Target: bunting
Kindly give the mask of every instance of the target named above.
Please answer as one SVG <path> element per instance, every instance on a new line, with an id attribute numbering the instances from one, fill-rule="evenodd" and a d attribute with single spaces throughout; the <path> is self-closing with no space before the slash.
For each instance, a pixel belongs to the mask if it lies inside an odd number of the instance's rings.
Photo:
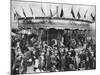
<path id="1" fill-rule="evenodd" d="M 56 8 L 56 13 L 58 18 L 58 5 Z"/>
<path id="2" fill-rule="evenodd" d="M 63 7 L 61 10 L 60 17 L 63 17 L 64 12 L 63 11 Z"/>
<path id="3" fill-rule="evenodd" d="M 55 14 L 57 18 L 58 16 L 58 6 L 56 6 L 56 12 L 52 15 L 55 16 Z"/>
<path id="4" fill-rule="evenodd" d="M 80 17 L 82 17 L 80 12 L 80 8 L 76 14 L 75 14 L 73 6 L 70 10 L 70 13 L 72 16 L 71 20 L 72 18 L 72 20 L 77 19 L 75 20 L 82 19 L 80 21 L 84 20 L 83 21 L 87 19 L 85 19 L 87 16 L 88 10 L 85 11 L 83 15 L 83 19 Z M 48 12 L 50 12 L 50 16 L 47 17 L 54 17 L 56 18 L 54 19 L 58 18 L 57 19 L 64 17 L 64 13 L 65 13 L 63 8 L 63 6 L 59 12 L 59 15 L 58 12 L 58 7 L 60 6 L 56 6 L 55 11 L 54 13 L 52 10 L 52 8 L 50 8 Z M 17 18 L 22 18 L 19 13 L 18 13 L 15 9 L 14 13 L 13 17 L 14 15 L 14 20 L 19 19 Z M 90 13 L 90 17 L 92 20 L 92 22 L 94 22 L 96 18 L 95 19 L 96 16 L 92 13 Z M 46 18 L 46 13 L 41 5 L 40 9 L 42 13 L 42 16 L 43 14 Z M 29 8 L 32 15 L 32 18 L 36 19 L 35 18 L 34 12 L 36 11 L 33 12 L 33 10 L 30 6 Z M 27 16 L 24 9 L 22 7 L 22 12 L 24 16 L 24 18 L 27 18 Z M 63 19 L 67 18 L 65 19 L 69 19 L 70 17 L 66 18 L 66 17 Z M 91 21 L 90 19 L 89 21 Z M 47 19 L 48 19 L 49 18 L 47 18 Z"/>
<path id="5" fill-rule="evenodd" d="M 41 5 L 41 10 L 44 15 L 45 17 L 46 15 Z"/>
<path id="6" fill-rule="evenodd" d="M 14 20 L 19 19 L 17 18 L 21 18 L 21 16 L 17 13 L 19 12 L 15 11 L 14 16 Z"/>
<path id="7" fill-rule="evenodd" d="M 86 18 L 87 10 L 86 11 L 84 15 L 84 18 Z"/>
<path id="8" fill-rule="evenodd" d="M 77 16 L 79 20 L 81 17 L 80 13 L 79 12 L 78 10 Z M 79 8 L 79 10 L 80 10 L 80 9 Z"/>
<path id="9" fill-rule="evenodd" d="M 34 16 L 32 8 L 30 6 L 31 14 L 32 12 L 32 16 L 35 20 L 35 16 Z"/>
<path id="10" fill-rule="evenodd" d="M 33 12 L 31 6 L 30 9 L 33 17 Z"/>
<path id="11" fill-rule="evenodd" d="M 22 9 L 25 19 L 27 17 L 25 12 L 23 8 Z"/>
<path id="12" fill-rule="evenodd" d="M 53 17 L 52 10 L 50 8 L 50 17 Z"/>
<path id="13" fill-rule="evenodd" d="M 13 17 L 14 15 L 14 20 L 18 19 L 17 18 L 17 15 L 14 7 L 14 12 L 12 13 L 14 13 Z"/>
<path id="14" fill-rule="evenodd" d="M 92 12 L 91 15 L 92 21 L 95 21 L 95 16 L 93 16 Z"/>
<path id="15" fill-rule="evenodd" d="M 75 18 L 75 15 L 72 7 L 71 11 L 72 17 Z"/>

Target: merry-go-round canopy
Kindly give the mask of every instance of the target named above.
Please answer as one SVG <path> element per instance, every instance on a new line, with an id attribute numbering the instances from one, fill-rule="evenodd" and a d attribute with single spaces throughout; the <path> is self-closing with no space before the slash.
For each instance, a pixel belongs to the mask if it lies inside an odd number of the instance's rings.
<path id="1" fill-rule="evenodd" d="M 34 2 L 35 3 L 30 2 L 26 3 L 28 2 L 22 2 L 12 1 L 12 23 L 11 27 L 13 28 L 17 28 L 22 26 L 21 25 L 24 27 L 42 28 L 49 29 L 49 28 L 62 29 L 81 29 L 81 30 L 85 29 L 89 29 L 91 28 L 90 25 L 94 25 L 95 19 L 95 7 L 93 6 L 85 6 L 75 5 L 59 4 L 40 3 Z M 24 6 L 25 4 L 25 8 Z"/>

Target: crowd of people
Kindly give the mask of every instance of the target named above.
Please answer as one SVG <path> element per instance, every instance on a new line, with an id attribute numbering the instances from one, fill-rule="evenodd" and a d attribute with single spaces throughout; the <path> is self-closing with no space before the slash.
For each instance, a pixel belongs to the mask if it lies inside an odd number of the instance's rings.
<path id="1" fill-rule="evenodd" d="M 24 74 L 28 73 L 27 70 L 28 67 L 31 66 L 34 73 L 39 72 L 57 72 L 68 71 L 85 70 L 95 69 L 96 67 L 96 46 L 95 39 L 87 34 L 87 30 L 78 30 L 80 29 L 73 30 L 69 29 L 65 29 L 62 31 L 57 31 L 59 30 L 51 31 L 49 29 L 49 32 L 46 37 L 46 30 L 42 30 L 42 32 L 43 34 L 36 33 L 38 34 L 33 33 L 29 34 L 17 33 L 20 31 L 16 31 L 16 33 L 11 31 L 17 35 L 11 35 L 11 73 L 14 74 Z M 46 38 L 48 39 L 45 39 Z"/>

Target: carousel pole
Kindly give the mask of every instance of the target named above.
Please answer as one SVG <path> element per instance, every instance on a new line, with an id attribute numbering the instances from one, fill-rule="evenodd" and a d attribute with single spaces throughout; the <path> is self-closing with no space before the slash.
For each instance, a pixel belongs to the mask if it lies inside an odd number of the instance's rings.
<path id="1" fill-rule="evenodd" d="M 47 48 L 46 50 L 46 73 L 47 71 Z M 47 47 L 49 43 L 48 42 L 48 30 L 46 26 L 47 36 Z"/>

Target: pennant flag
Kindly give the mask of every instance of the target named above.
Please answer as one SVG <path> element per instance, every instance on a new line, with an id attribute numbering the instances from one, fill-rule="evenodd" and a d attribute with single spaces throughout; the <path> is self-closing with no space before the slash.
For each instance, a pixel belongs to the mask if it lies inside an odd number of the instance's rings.
<path id="1" fill-rule="evenodd" d="M 35 17 L 33 13 L 32 8 L 30 8 L 32 15 L 32 16 L 35 20 Z"/>
<path id="2" fill-rule="evenodd" d="M 18 19 L 17 18 L 17 14 L 15 12 L 14 14 L 14 20 Z"/>
<path id="3" fill-rule="evenodd" d="M 41 10 L 45 17 L 45 13 L 41 5 Z"/>
<path id="4" fill-rule="evenodd" d="M 58 18 L 58 5 L 56 8 L 57 9 L 56 12 Z"/>
<path id="5" fill-rule="evenodd" d="M 84 18 L 86 18 L 87 10 L 86 11 L 84 15 Z"/>
<path id="6" fill-rule="evenodd" d="M 79 12 L 78 10 L 77 16 L 79 20 L 81 17 L 80 13 Z"/>
<path id="7" fill-rule="evenodd" d="M 56 12 L 52 15 L 55 16 L 55 14 L 58 18 L 58 6 L 56 6 Z"/>
<path id="8" fill-rule="evenodd" d="M 72 17 L 75 18 L 75 15 L 72 7 L 71 11 Z"/>
<path id="9" fill-rule="evenodd" d="M 22 16 L 19 15 L 17 11 L 16 12 L 17 16 L 20 18 Z"/>
<path id="10" fill-rule="evenodd" d="M 60 17 L 63 17 L 64 12 L 63 11 L 63 7 L 61 10 Z"/>
<path id="11" fill-rule="evenodd" d="M 91 12 L 91 17 L 94 22 L 95 20 L 95 15 L 94 17 L 92 13 Z"/>
<path id="12" fill-rule="evenodd" d="M 26 15 L 24 9 L 22 7 L 23 13 L 26 19 Z"/>
<path id="13" fill-rule="evenodd" d="M 19 19 L 17 18 L 21 18 L 21 16 L 17 13 L 19 12 L 15 11 L 14 16 L 14 20 Z"/>
<path id="14" fill-rule="evenodd" d="M 50 8 L 50 17 L 53 17 L 52 10 Z"/>
<path id="15" fill-rule="evenodd" d="M 33 17 L 33 12 L 31 6 L 30 9 Z"/>

